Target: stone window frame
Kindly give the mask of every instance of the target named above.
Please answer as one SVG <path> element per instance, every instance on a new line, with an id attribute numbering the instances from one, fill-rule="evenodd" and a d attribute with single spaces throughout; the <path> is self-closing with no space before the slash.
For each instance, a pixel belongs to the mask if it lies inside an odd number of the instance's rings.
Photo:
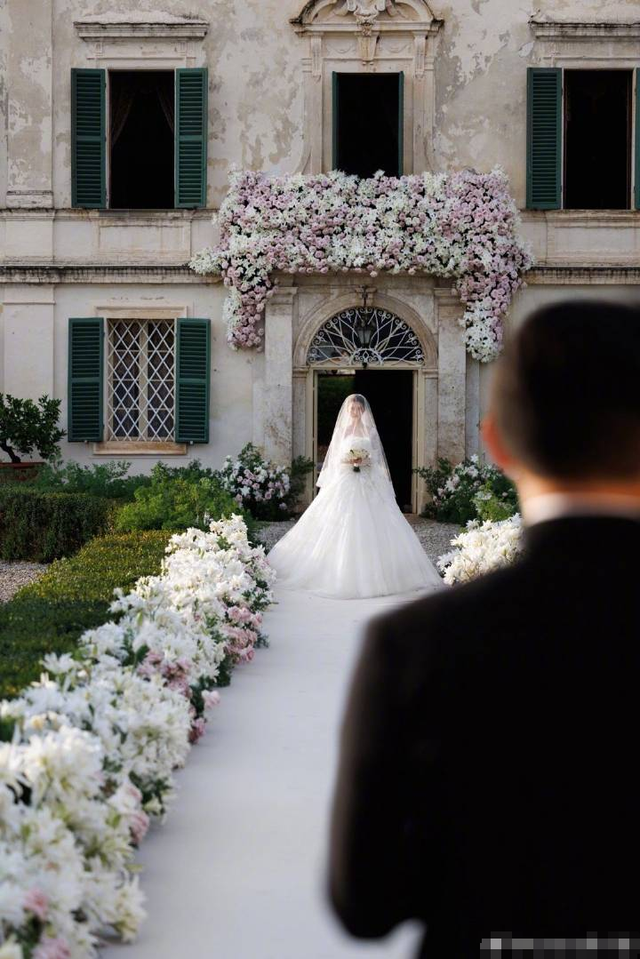
<path id="1" fill-rule="evenodd" d="M 187 455 L 187 444 L 173 441 L 147 440 L 109 440 L 93 443 L 93 454 L 100 456 L 146 456 Z M 110 320 L 127 319 L 154 320 L 175 320 L 189 315 L 187 306 L 154 307 L 142 305 L 107 305 L 94 307 L 94 315 L 104 317 L 107 327 Z M 109 388 L 109 381 L 106 351 L 105 349 L 104 370 L 104 407 L 105 411 L 109 408 L 107 392 Z"/>
<path id="2" fill-rule="evenodd" d="M 332 109 L 324 108 L 332 103 L 332 72 L 371 73 L 404 72 L 404 127 L 403 174 L 436 171 L 433 147 L 435 124 L 435 59 L 438 36 L 444 21 L 435 17 L 426 0 L 310 0 L 290 23 L 297 34 L 308 41 L 308 55 L 302 59 L 304 98 L 304 144 L 301 158 L 294 172 L 315 174 L 332 170 Z M 328 9 L 330 17 L 321 19 Z"/>
<path id="3" fill-rule="evenodd" d="M 106 71 L 117 70 L 133 71 L 146 69 L 174 71 L 180 68 L 205 67 L 207 63 L 202 42 L 209 30 L 209 21 L 198 17 L 183 17 L 165 13 L 148 13 L 144 11 L 138 14 L 102 14 L 88 15 L 73 21 L 77 36 L 87 44 L 85 63 L 73 65 L 100 68 Z M 166 219 L 168 215 L 177 215 L 189 221 L 198 212 L 191 209 L 170 208 L 144 212 L 156 220 Z M 130 212 L 108 206 L 103 210 L 90 211 L 99 219 L 127 218 Z M 107 132 L 109 121 L 109 104 L 107 103 Z M 110 160 L 107 156 L 107 178 Z"/>
<path id="4" fill-rule="evenodd" d="M 531 65 L 569 69 L 622 69 L 634 71 L 638 64 L 637 45 L 640 40 L 640 21 L 561 21 L 542 16 L 529 18 L 529 24 L 534 38 L 531 44 Z M 588 220 L 590 224 L 602 221 L 606 224 L 620 220 L 633 225 L 637 211 L 632 208 L 613 211 L 579 211 L 562 208 L 558 210 L 544 211 L 547 219 L 558 219 L 565 223 L 570 220 L 580 227 Z M 640 131 L 633 121 L 630 147 L 632 160 L 631 167 L 631 198 L 635 190 L 635 166 L 633 160 Z M 562 181 L 564 185 L 564 149 L 562 163 Z M 635 103 L 632 101 L 632 116 L 636 116 Z"/>

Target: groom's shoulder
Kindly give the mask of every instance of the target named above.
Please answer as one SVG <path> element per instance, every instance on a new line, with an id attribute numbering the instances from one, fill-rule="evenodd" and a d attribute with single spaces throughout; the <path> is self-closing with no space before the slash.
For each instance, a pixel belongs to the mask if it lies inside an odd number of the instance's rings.
<path id="1" fill-rule="evenodd" d="M 391 632 L 407 636 L 416 631 L 423 638 L 426 630 L 440 636 L 443 630 L 449 633 L 456 632 L 459 627 L 465 627 L 485 621 L 488 610 L 495 610 L 497 602 L 504 609 L 505 603 L 520 608 L 519 587 L 523 580 L 523 572 L 519 563 L 512 567 L 496 570 L 468 583 L 447 587 L 391 610 L 386 610 L 369 619 L 369 630 L 371 634 Z"/>

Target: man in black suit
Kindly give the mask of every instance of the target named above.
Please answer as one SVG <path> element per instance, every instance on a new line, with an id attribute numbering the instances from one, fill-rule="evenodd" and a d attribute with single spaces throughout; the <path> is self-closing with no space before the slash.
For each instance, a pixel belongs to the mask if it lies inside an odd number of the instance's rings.
<path id="1" fill-rule="evenodd" d="M 613 937 L 636 937 L 637 950 L 620 955 L 640 955 L 640 796 L 632 782 L 638 754 L 640 655 L 640 309 L 592 300 L 541 307 L 514 333 L 494 371 L 490 411 L 483 424 L 483 436 L 493 458 L 517 483 L 524 526 L 524 553 L 515 565 L 379 615 L 368 622 L 343 721 L 340 759 L 332 811 L 328 887 L 331 903 L 343 926 L 356 938 L 380 939 L 405 920 L 418 919 L 427 926 L 420 957 L 463 959 L 497 952 L 526 956 L 612 955 Z M 564 939 L 565 953 L 552 952 L 552 940 Z"/>

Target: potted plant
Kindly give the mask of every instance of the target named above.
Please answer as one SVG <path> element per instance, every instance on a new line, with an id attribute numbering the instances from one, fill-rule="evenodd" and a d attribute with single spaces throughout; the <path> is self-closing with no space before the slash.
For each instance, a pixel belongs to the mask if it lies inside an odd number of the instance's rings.
<path id="1" fill-rule="evenodd" d="M 8 394 L 0 393 L 0 448 L 8 455 L 10 462 L 0 462 L 0 469 L 9 470 L 15 478 L 25 478 L 44 461 L 54 458 L 58 452 L 59 441 L 67 434 L 58 428 L 58 424 L 61 401 L 57 399 L 51 399 L 45 394 L 38 399 L 37 403 L 30 399 L 17 398 Z M 31 455 L 35 449 L 43 460 L 23 462 L 22 457 Z"/>

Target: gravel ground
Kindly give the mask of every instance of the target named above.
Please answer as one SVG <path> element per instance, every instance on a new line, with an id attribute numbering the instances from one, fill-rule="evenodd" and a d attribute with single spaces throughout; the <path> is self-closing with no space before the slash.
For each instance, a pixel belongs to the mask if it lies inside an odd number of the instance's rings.
<path id="1" fill-rule="evenodd" d="M 0 602 L 7 602 L 18 589 L 36 579 L 46 571 L 47 565 L 25 562 L 11 562 L 0 560 Z"/>
<path id="2" fill-rule="evenodd" d="M 450 540 L 460 532 L 460 528 L 457 524 L 443 523 L 418 516 L 407 516 L 429 558 L 435 562 L 439 556 L 451 550 Z M 258 535 L 268 551 L 294 524 L 296 519 L 267 522 L 260 530 Z"/>

